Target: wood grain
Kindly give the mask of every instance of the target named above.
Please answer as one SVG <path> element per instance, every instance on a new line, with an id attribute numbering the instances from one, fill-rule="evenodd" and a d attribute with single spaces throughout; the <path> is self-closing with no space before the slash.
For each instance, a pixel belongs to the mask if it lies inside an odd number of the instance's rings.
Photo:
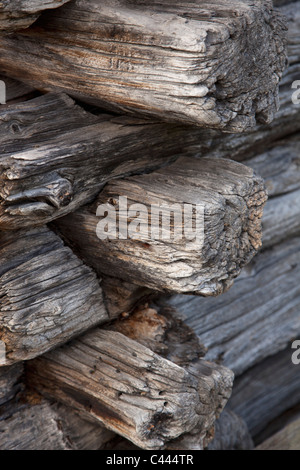
<path id="1" fill-rule="evenodd" d="M 300 239 L 297 237 L 272 248 L 258 255 L 243 272 L 230 291 L 215 299 L 210 298 L 204 299 L 182 296 L 175 296 L 167 300 L 167 304 L 175 307 L 184 317 L 188 325 L 195 330 L 201 342 L 208 350 L 207 356 L 208 360 L 218 361 L 230 368 L 238 375 L 244 372 L 255 364 L 285 348 L 291 338 L 298 337 L 300 330 L 300 320 L 299 316 L 300 298 L 299 278 L 300 274 Z"/>
<path id="2" fill-rule="evenodd" d="M 6 347 L 6 361 L 3 365 L 9 365 L 19 361 L 31 359 L 63 343 L 85 331 L 91 327 L 109 320 L 108 314 L 103 303 L 102 294 L 99 282 L 94 273 L 77 258 L 68 247 L 64 246 L 62 241 L 46 227 L 29 231 L 7 232 L 0 233 L 1 246 L 0 291 L 1 302 L 0 311 L 0 338 Z"/>
<path id="3" fill-rule="evenodd" d="M 38 88 L 60 90 L 118 112 L 139 113 L 169 121 L 195 124 L 202 127 L 224 129 L 228 131 L 241 132 L 253 127 L 258 122 L 270 123 L 278 106 L 278 82 L 286 65 L 285 40 L 286 25 L 283 17 L 272 9 L 271 2 L 263 0 L 254 3 L 249 0 L 202 2 L 198 0 L 169 2 L 115 0 L 113 4 L 108 0 L 75 0 L 54 12 L 47 12 L 32 28 L 0 40 L 1 53 L 0 66 L 10 76 L 26 81 Z"/>
<path id="4" fill-rule="evenodd" d="M 293 351 L 290 347 L 258 364 L 235 381 L 232 397 L 229 402 L 230 408 L 245 420 L 252 436 L 256 436 L 259 433 L 273 420 L 279 416 L 285 411 L 297 405 L 300 401 L 300 375 L 298 371 L 299 366 L 293 364 L 291 358 Z"/>
<path id="5" fill-rule="evenodd" d="M 33 386 L 47 397 L 54 398 L 78 410 L 85 416 L 103 424 L 109 429 L 116 432 L 144 449 L 159 449 L 167 447 L 169 442 L 196 429 L 199 436 L 199 444 L 203 446 L 208 443 L 211 429 L 215 420 L 224 407 L 230 395 L 233 377 L 229 370 L 207 362 L 200 359 L 185 369 L 155 353 L 147 347 L 115 331 L 96 329 L 77 340 L 29 363 L 27 367 L 27 376 Z"/>
<path id="6" fill-rule="evenodd" d="M 1 141 L 0 174 L 0 230 L 8 230 L 41 225 L 75 210 L 95 197 L 106 182 L 110 179 L 157 168 L 175 159 L 183 150 L 190 140 L 196 138 L 197 130 L 193 130 L 191 134 L 186 134 L 186 129 L 181 127 L 147 122 L 123 117 L 116 118 L 103 114 L 97 116 L 85 111 L 66 95 L 50 94 L 0 110 L 0 137 Z"/>
<path id="7" fill-rule="evenodd" d="M 248 263 L 257 252 L 261 245 L 261 227 L 260 222 L 266 197 L 263 181 L 245 166 L 225 159 L 196 159 L 180 158 L 174 164 L 149 174 L 111 181 L 104 189 L 90 209 L 83 209 L 57 221 L 56 225 L 64 236 L 89 265 L 93 267 L 97 272 L 120 278 L 125 281 L 159 291 L 195 293 L 207 296 L 220 294 L 230 287 L 244 265 Z M 111 239 L 108 235 L 106 240 L 98 238 L 98 223 L 106 224 L 106 219 L 96 217 L 97 207 L 101 204 L 112 207 L 120 221 L 116 239 Z M 162 230 L 162 221 L 158 216 L 156 220 L 151 205 L 159 208 L 176 206 L 181 222 L 174 214 L 175 220 L 170 222 L 170 238 L 162 239 L 168 232 Z M 139 214 L 133 209 L 132 216 L 127 217 L 119 201 L 120 197 L 127 197 L 128 215 L 134 204 L 144 204 L 142 223 L 134 234 L 130 233 L 132 221 Z M 188 222 L 183 221 L 184 204 L 199 208 L 197 215 L 193 214 L 193 219 L 195 239 L 190 240 L 184 231 L 188 228 Z M 178 239 L 175 230 L 182 232 Z M 111 227 L 109 235 L 113 235 L 114 227 Z"/>

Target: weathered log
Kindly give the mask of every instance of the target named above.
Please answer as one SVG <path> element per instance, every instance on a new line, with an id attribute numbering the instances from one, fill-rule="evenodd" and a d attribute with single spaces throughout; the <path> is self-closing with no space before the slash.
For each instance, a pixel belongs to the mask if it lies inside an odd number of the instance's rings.
<path id="1" fill-rule="evenodd" d="M 197 360 L 185 368 L 163 358 L 142 344 L 115 331 L 96 329 L 71 343 L 32 361 L 27 364 L 27 377 L 31 385 L 47 397 L 53 398 L 75 408 L 87 417 L 103 424 L 109 429 L 125 437 L 140 447 L 147 449 L 162 449 L 182 435 L 197 430 L 202 447 L 207 445 L 214 422 L 221 412 L 230 396 L 233 377 L 231 371 L 198 358 L 197 350 L 189 353 Z M 154 315 L 154 323 L 149 322 L 144 324 L 145 332 L 149 327 L 150 333 L 139 337 L 142 342 L 147 341 L 155 348 L 162 344 L 159 338 L 155 340 L 155 332 L 161 331 L 163 321 Z M 139 336 L 143 323 L 137 320 L 138 329 L 133 333 L 134 323 L 124 326 L 124 331 L 129 329 L 134 337 Z M 176 353 L 180 361 L 187 361 L 187 354 Z"/>
<path id="2" fill-rule="evenodd" d="M 24 370 L 23 365 L 24 364 L 20 363 L 10 367 L 4 367 L 0 368 L 0 406 L 12 399 L 21 391 L 23 390 L 23 385 L 21 380 Z"/>
<path id="3" fill-rule="evenodd" d="M 217 360 L 234 371 L 237 376 L 260 361 L 286 347 L 290 339 L 298 336 L 300 328 L 299 310 L 300 306 L 300 288 L 299 284 L 300 268 L 300 238 L 298 237 L 259 254 L 245 270 L 230 291 L 219 298 L 213 299 L 201 299 L 183 296 L 175 296 L 167 300 L 168 304 L 178 309 L 189 326 L 195 330 L 201 342 L 208 350 L 207 359 L 213 361 Z M 166 303 L 162 298 L 161 302 Z"/>
<path id="4" fill-rule="evenodd" d="M 215 435 L 213 440 L 206 449 L 209 450 L 254 450 L 254 444 L 248 430 L 246 423 L 237 415 L 226 407 L 215 424 Z"/>
<path id="5" fill-rule="evenodd" d="M 288 19 L 288 50 L 289 66 L 280 83 L 280 109 L 277 113 L 274 120 L 271 124 L 258 126 L 252 132 L 235 135 L 225 135 L 215 131 L 208 131 L 209 133 L 202 141 L 202 149 L 198 148 L 198 152 L 203 155 L 208 153 L 211 156 L 222 157 L 226 156 L 241 161 L 266 151 L 266 148 L 272 146 L 273 142 L 286 136 L 299 131 L 300 127 L 300 106 L 293 103 L 292 95 L 297 91 L 291 87 L 295 81 L 299 80 L 300 72 L 300 37 L 299 33 L 300 25 L 300 2 L 290 3 L 280 9 L 281 13 Z M 204 143 L 206 140 L 206 151 Z"/>
<path id="6" fill-rule="evenodd" d="M 256 445 L 260 445 L 276 434 L 280 432 L 284 427 L 286 427 L 293 422 L 300 419 L 300 403 L 285 411 L 270 422 L 259 434 L 255 436 L 255 441 Z"/>
<path id="7" fill-rule="evenodd" d="M 300 189 L 300 140 L 299 133 L 296 133 L 283 140 L 280 140 L 273 143 L 273 147 L 262 153 L 259 153 L 254 157 L 243 162 L 250 167 L 265 180 L 266 187 L 268 191 L 269 198 L 277 198 L 280 196 Z M 265 217 L 265 211 L 264 212 L 264 219 Z"/>
<path id="8" fill-rule="evenodd" d="M 263 246 L 266 248 L 280 242 L 284 241 L 286 238 L 296 236 L 300 234 L 300 190 L 288 194 L 271 199 L 268 203 L 265 210 L 263 224 Z"/>
<path id="9" fill-rule="evenodd" d="M 109 320 L 109 317 L 102 300 L 102 292 L 96 275 L 75 256 L 69 248 L 64 246 L 60 238 L 47 228 L 41 228 L 28 231 L 6 232 L 1 232 L 0 237 L 1 246 L 0 253 L 1 258 L 0 277 L 0 335 L 1 345 L 5 344 L 6 356 L 0 365 L 8 365 L 16 362 L 33 358 L 63 343 L 85 331 L 91 327 Z"/>
<path id="10" fill-rule="evenodd" d="M 106 115 L 96 116 L 83 110 L 65 95 L 49 94 L 0 111 L 0 136 L 1 142 L 0 175 L 0 229 L 5 230 L 43 224 L 72 211 L 96 197 L 105 182 L 110 179 L 155 168 L 175 159 L 198 130 L 194 130 L 191 135 L 186 136 L 186 129 L 175 126 L 146 123 L 136 119 L 116 118 Z"/>
<path id="11" fill-rule="evenodd" d="M 39 16 L 40 12 L 46 9 L 50 9 L 59 7 L 71 0 L 3 0 L 0 5 L 0 31 L 2 34 L 29 27 Z"/>
<path id="12" fill-rule="evenodd" d="M 57 416 L 47 403 L 30 406 L 23 405 L 14 410 L 11 410 L 8 416 L 5 415 L 5 420 L 0 414 L 0 450 L 71 450 L 71 446 L 65 438 L 57 420 Z"/>
<path id="13" fill-rule="evenodd" d="M 154 125 L 140 121 L 108 118 L 99 116 L 100 122 L 109 120 L 111 128 L 105 137 L 101 138 L 106 131 L 106 125 L 99 123 L 96 117 L 84 112 L 68 98 L 58 98 L 53 95 L 33 101 L 11 111 L 11 114 L 1 114 L 0 136 L 2 143 L 2 154 L 8 167 L 15 176 L 13 180 L 7 179 L 5 169 L 1 164 L 1 185 L 6 188 L 5 192 L 1 191 L 1 215 L 4 206 L 7 206 L 5 229 L 12 227 L 21 227 L 45 223 L 74 210 L 95 196 L 100 189 L 102 184 L 111 178 L 124 175 L 127 169 L 131 172 L 147 169 L 154 159 L 158 166 L 175 154 L 233 158 L 241 161 L 261 153 L 277 139 L 300 130 L 300 106 L 292 103 L 292 83 L 299 78 L 300 72 L 300 2 L 296 2 L 280 9 L 289 18 L 288 47 L 290 65 L 281 83 L 280 92 L 281 108 L 272 124 L 255 128 L 253 132 L 239 135 L 225 135 L 217 131 L 186 128 L 169 125 Z M 53 183 L 53 176 L 64 197 L 64 207 L 49 183 Z M 108 166 L 113 154 L 118 156 L 118 160 L 108 172 Z M 73 195 L 72 203 L 68 198 L 68 188 L 73 184 L 72 192 L 81 194 Z M 130 133 L 122 139 L 120 135 L 120 129 L 126 130 Z M 108 135 L 112 136 L 111 146 L 103 142 Z M 69 173 L 62 164 L 63 160 L 68 163 Z M 28 161 L 25 157 L 35 155 L 35 160 Z M 11 129 L 6 123 L 7 119 L 13 121 Z M 120 140 L 114 140 L 114 133 L 120 136 Z M 78 160 L 80 175 L 84 172 L 84 177 L 78 177 Z M 83 187 L 91 190 L 87 194 L 83 192 Z M 10 195 L 16 199 L 14 203 L 9 201 Z M 102 166 L 100 160 L 105 161 L 105 172 Z M 91 174 L 95 174 L 95 181 L 91 182 Z M 43 142 L 47 134 L 47 145 Z M 120 149 L 124 149 L 124 154 L 120 155 Z M 10 207 L 14 214 L 9 215 Z M 45 210 L 38 212 L 37 207 Z M 20 179 L 15 175 L 20 172 Z M 32 203 L 28 204 L 29 195 Z M 49 197 L 55 201 L 54 206 Z M 141 167 L 137 162 L 141 159 Z M 53 139 L 59 134 L 60 138 Z M 58 178 L 57 173 L 63 177 Z"/>
<path id="14" fill-rule="evenodd" d="M 231 409 L 245 420 L 252 436 L 255 436 L 263 430 L 270 422 L 287 410 L 300 403 L 300 375 L 298 371 L 299 366 L 292 364 L 292 355 L 294 351 L 289 346 L 287 349 L 273 356 L 258 364 L 236 380 L 234 386 L 232 398 L 230 400 L 229 405 Z M 273 337 L 270 333 L 270 341 Z"/>
<path id="15" fill-rule="evenodd" d="M 220 294 L 230 287 L 243 266 L 249 262 L 261 246 L 261 219 L 266 196 L 262 179 L 256 176 L 249 168 L 229 160 L 180 158 L 174 164 L 152 173 L 110 182 L 100 194 L 96 202 L 89 208 L 81 210 L 57 221 L 56 225 L 64 236 L 85 260 L 90 265 L 99 273 L 104 273 L 133 283 L 160 291 L 170 291 L 201 294 L 206 296 Z M 96 215 L 100 206 L 110 211 L 109 218 L 105 217 L 100 220 Z M 102 233 L 99 224 L 104 227 L 108 224 L 108 231 Z M 115 213 L 119 222 L 117 228 L 113 218 Z M 190 211 L 190 216 L 186 210 L 186 205 Z M 104 209 L 100 215 L 105 215 Z"/>
<path id="16" fill-rule="evenodd" d="M 256 450 L 260 450 L 269 451 L 273 450 L 279 451 L 277 450 L 293 451 L 300 450 L 300 418 L 298 420 L 290 424 L 279 432 L 257 447 Z"/>
<path id="17" fill-rule="evenodd" d="M 286 64 L 284 41 L 286 26 L 282 16 L 273 10 L 270 1 L 264 0 L 254 3 L 249 0 L 216 1 L 203 4 L 198 0 L 193 0 L 187 3 L 180 0 L 167 4 L 159 2 L 118 0 L 113 4 L 108 0 L 75 0 L 58 10 L 43 15 L 33 28 L 0 40 L 1 53 L 0 65 L 7 74 L 44 89 L 60 89 L 80 98 L 92 98 L 93 102 L 113 110 L 141 113 L 165 120 L 196 124 L 203 127 L 225 129 L 229 131 L 243 131 L 254 126 L 256 122 L 270 122 L 277 107 L 278 83 Z"/>
<path id="18" fill-rule="evenodd" d="M 114 434 L 102 427 L 88 422 L 76 415 L 74 411 L 64 406 L 49 402 L 37 396 L 26 394 L 21 401 L 0 408 L 0 450 L 98 450 L 105 447 L 106 443 L 113 439 Z"/>

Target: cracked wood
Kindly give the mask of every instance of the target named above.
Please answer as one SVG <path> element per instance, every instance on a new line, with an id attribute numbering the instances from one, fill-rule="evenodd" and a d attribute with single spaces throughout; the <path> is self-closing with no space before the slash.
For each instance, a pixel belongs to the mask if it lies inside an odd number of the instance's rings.
<path id="1" fill-rule="evenodd" d="M 216 0 L 205 3 L 198 0 L 169 2 L 116 0 L 74 0 L 61 8 L 44 14 L 33 27 L 0 40 L 1 53 L 0 66 L 7 75 L 23 80 L 41 89 L 60 90 L 118 112 L 138 113 L 168 121 L 188 123 L 208 128 L 224 129 L 228 131 L 241 132 L 253 127 L 258 122 L 270 123 L 278 106 L 278 84 L 286 63 L 285 42 L 286 24 L 280 13 L 274 11 L 270 0 L 251 1 L 247 0 Z"/>
<path id="2" fill-rule="evenodd" d="M 254 174 L 253 170 L 231 160 L 202 158 L 203 159 L 179 158 L 176 162 L 155 172 L 110 182 L 104 189 L 91 207 L 85 208 L 56 221 L 55 225 L 80 256 L 99 273 L 104 273 L 134 284 L 159 291 L 170 292 L 192 293 L 208 296 L 221 294 L 231 286 L 243 267 L 251 260 L 261 246 L 261 220 L 264 204 L 267 198 L 262 179 Z M 96 216 L 97 207 L 102 204 L 116 212 L 120 222 L 116 239 L 99 239 L 96 232 L 99 221 L 103 226 L 109 224 L 108 232 L 111 237 L 114 233 L 116 226 L 108 220 Z M 169 219 L 170 237 L 164 241 L 161 230 L 162 220 L 150 215 L 153 204 L 158 208 L 168 205 L 174 212 L 174 220 Z M 124 231 L 130 231 L 132 222 L 141 208 L 132 209 L 132 216 L 128 218 L 119 202 L 120 196 L 127 197 L 128 213 L 133 204 L 144 204 L 142 219 L 138 218 L 137 231 L 125 238 Z M 188 222 L 183 220 L 184 204 L 198 208 L 197 215 L 193 214 L 194 239 L 189 240 L 187 234 Z M 180 229 L 181 238 L 174 233 Z M 152 236 L 154 229 L 156 236 Z"/>

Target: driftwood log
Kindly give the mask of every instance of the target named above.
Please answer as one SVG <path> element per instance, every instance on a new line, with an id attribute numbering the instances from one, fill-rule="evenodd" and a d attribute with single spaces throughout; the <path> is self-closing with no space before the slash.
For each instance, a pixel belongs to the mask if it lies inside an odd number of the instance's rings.
<path id="1" fill-rule="evenodd" d="M 250 261 L 261 245 L 261 219 L 266 198 L 263 182 L 252 170 L 240 164 L 226 160 L 181 158 L 171 165 L 153 173 L 110 182 L 100 194 L 97 200 L 90 209 L 83 209 L 57 221 L 56 225 L 64 236 L 89 265 L 93 267 L 99 274 L 103 273 L 140 285 L 160 291 L 169 291 L 201 294 L 207 296 L 220 294 L 230 287 L 243 266 Z M 118 223 L 116 239 L 111 239 L 116 229 L 113 218 L 97 217 L 100 205 L 117 215 Z M 184 219 L 185 205 L 193 209 L 188 220 Z M 108 224 L 107 234 L 103 232 L 103 240 L 99 234 L 99 224 L 104 227 Z M 193 226 L 188 234 L 185 229 L 189 227 L 191 220 Z M 127 198 L 126 206 L 121 202 L 120 197 Z M 169 216 L 166 228 L 164 224 L 164 218 Z M 106 215 L 103 209 L 100 216 Z"/>
<path id="2" fill-rule="evenodd" d="M 0 31 L 2 34 L 29 27 L 39 16 L 40 12 L 46 9 L 58 8 L 70 0 L 2 0 L 0 6 Z"/>
<path id="3" fill-rule="evenodd" d="M 28 363 L 27 368 L 27 378 L 32 386 L 47 397 L 58 400 L 80 411 L 85 418 L 93 419 L 145 449 L 176 448 L 176 440 L 184 434 L 196 436 L 198 448 L 203 448 L 213 436 L 211 431 L 215 420 L 221 412 L 230 396 L 233 376 L 229 370 L 201 359 L 202 351 L 196 344 L 193 335 L 178 323 L 152 311 L 138 312 L 134 320 L 128 319 L 114 325 L 115 330 L 121 329 L 127 336 L 117 331 L 96 329 L 70 344 Z M 176 364 L 156 353 L 152 349 L 157 350 L 181 364 Z"/>
<path id="4" fill-rule="evenodd" d="M 47 11 L 32 28 L 0 40 L 1 53 L 0 65 L 6 74 L 44 89 L 58 89 L 83 98 L 92 98 L 93 102 L 113 110 L 142 113 L 169 121 L 180 121 L 205 127 L 225 129 L 229 131 L 244 131 L 259 122 L 270 122 L 277 107 L 278 83 L 286 64 L 284 41 L 286 27 L 282 16 L 272 9 L 271 2 L 264 0 L 254 3 L 248 0 L 219 1 L 204 3 L 194 0 L 187 4 L 179 0 L 165 5 L 160 2 L 118 0 L 112 4 L 110 0 L 75 0 L 52 13 Z"/>
<path id="5" fill-rule="evenodd" d="M 5 346 L 6 356 L 3 366 L 16 362 L 33 358 L 63 343 L 85 331 L 91 327 L 109 320 L 109 316 L 104 305 L 100 285 L 94 273 L 77 258 L 69 248 L 64 246 L 60 238 L 45 227 L 28 231 L 2 232 L 0 236 L 1 246 L 0 289 L 1 304 L 0 309 L 0 339 Z"/>

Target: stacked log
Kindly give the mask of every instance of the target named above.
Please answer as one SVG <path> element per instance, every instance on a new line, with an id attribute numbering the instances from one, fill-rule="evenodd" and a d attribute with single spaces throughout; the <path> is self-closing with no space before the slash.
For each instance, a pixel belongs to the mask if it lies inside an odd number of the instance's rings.
<path id="1" fill-rule="evenodd" d="M 55 1 L 23 0 L 0 3 L 0 82 L 5 84 L 5 102 L 0 108 L 0 450 L 164 450 L 299 449 L 299 379 L 297 353 L 300 334 L 299 304 L 300 190 L 299 150 L 300 106 L 291 98 L 300 74 L 300 2 L 273 2 L 263 1 L 168 2 L 116 0 L 113 5 L 107 0 L 75 0 Z M 166 234 L 164 220 L 170 224 Z M 287 54 L 290 66 L 285 70 Z"/>

